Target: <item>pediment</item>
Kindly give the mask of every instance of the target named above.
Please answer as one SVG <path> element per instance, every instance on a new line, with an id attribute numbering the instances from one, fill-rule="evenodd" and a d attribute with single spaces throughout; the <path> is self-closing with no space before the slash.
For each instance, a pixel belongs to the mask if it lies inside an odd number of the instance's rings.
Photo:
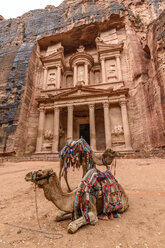
<path id="1" fill-rule="evenodd" d="M 73 91 L 72 89 L 56 95 L 56 97 L 59 101 L 61 99 L 74 98 L 78 98 L 91 97 L 98 95 L 96 96 L 100 95 L 104 95 L 113 91 L 113 89 L 112 88 L 108 90 L 98 89 L 92 88 L 88 88 L 84 86 L 85 87 L 81 86 L 83 87 L 76 87 Z"/>
<path id="2" fill-rule="evenodd" d="M 64 65 L 64 56 L 63 51 L 58 51 L 56 52 L 55 52 L 49 55 L 42 57 L 41 56 L 41 60 L 44 64 L 54 61 L 62 61 Z"/>

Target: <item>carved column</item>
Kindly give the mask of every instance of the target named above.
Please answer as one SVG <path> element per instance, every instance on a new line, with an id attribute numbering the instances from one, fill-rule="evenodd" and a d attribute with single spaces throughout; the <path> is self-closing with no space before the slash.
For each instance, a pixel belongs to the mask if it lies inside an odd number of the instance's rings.
<path id="1" fill-rule="evenodd" d="M 46 67 L 44 67 L 44 73 L 43 86 L 43 90 L 46 90 L 47 84 L 48 71 Z"/>
<path id="2" fill-rule="evenodd" d="M 122 81 L 122 75 L 121 68 L 120 55 L 117 55 L 116 58 L 117 72 L 117 76 L 119 81 Z"/>
<path id="3" fill-rule="evenodd" d="M 94 104 L 90 104 L 89 107 L 89 112 L 90 128 L 90 145 L 93 150 L 96 150 L 96 136 L 95 121 L 95 108 Z"/>
<path id="4" fill-rule="evenodd" d="M 74 65 L 74 88 L 76 86 L 78 78 L 77 72 L 78 70 L 77 69 L 77 65 Z"/>
<path id="5" fill-rule="evenodd" d="M 131 148 L 131 141 L 130 132 L 128 118 L 127 110 L 126 101 L 122 101 L 120 102 L 121 110 L 122 117 L 123 127 L 124 132 L 125 144 L 126 148 Z"/>
<path id="6" fill-rule="evenodd" d="M 104 110 L 104 118 L 105 132 L 106 148 L 107 150 L 107 148 L 111 148 L 112 146 L 112 141 L 111 132 L 110 119 L 109 104 L 110 103 L 106 102 L 103 104 Z"/>
<path id="7" fill-rule="evenodd" d="M 54 112 L 54 123 L 53 138 L 52 151 L 53 153 L 57 153 L 58 152 L 59 138 L 59 125 L 60 115 L 60 111 L 59 107 L 55 107 Z"/>
<path id="8" fill-rule="evenodd" d="M 102 76 L 102 83 L 106 83 L 106 76 L 105 63 L 105 59 L 103 58 L 102 57 L 101 62 Z"/>
<path id="9" fill-rule="evenodd" d="M 73 106 L 71 105 L 72 106 L 68 106 L 68 112 L 67 127 L 67 139 L 72 139 L 73 141 Z"/>
<path id="10" fill-rule="evenodd" d="M 40 110 L 39 116 L 38 131 L 37 140 L 36 149 L 36 153 L 40 153 L 42 149 L 43 134 L 44 130 L 45 118 L 45 109 L 44 107 L 40 107 L 39 112 Z"/>
<path id="11" fill-rule="evenodd" d="M 57 68 L 57 89 L 61 88 L 60 87 L 61 81 L 61 68 L 59 65 Z"/>
<path id="12" fill-rule="evenodd" d="M 85 63 L 85 85 L 88 85 L 88 64 Z"/>

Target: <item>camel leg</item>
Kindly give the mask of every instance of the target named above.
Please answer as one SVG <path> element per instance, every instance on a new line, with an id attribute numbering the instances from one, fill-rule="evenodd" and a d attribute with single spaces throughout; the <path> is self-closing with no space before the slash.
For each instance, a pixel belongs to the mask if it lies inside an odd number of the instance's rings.
<path id="1" fill-rule="evenodd" d="M 82 164 L 83 172 L 83 176 L 81 177 L 84 177 L 87 171 L 87 166 L 84 156 L 82 159 Z"/>
<path id="2" fill-rule="evenodd" d="M 70 213 L 62 211 L 58 211 L 56 214 L 55 219 L 57 222 L 60 221 L 68 219 L 71 219 L 72 217 L 72 213 Z"/>
<path id="3" fill-rule="evenodd" d="M 59 178 L 60 184 L 61 182 L 62 171 L 64 164 L 64 160 L 60 159 L 60 165 Z"/>
<path id="4" fill-rule="evenodd" d="M 92 212 L 89 212 L 88 215 L 89 215 L 90 223 L 88 223 L 84 217 L 80 217 L 79 219 L 73 221 L 69 224 L 67 230 L 68 228 L 68 232 L 72 234 L 74 233 L 82 226 L 89 224 L 95 225 L 97 223 L 98 219 L 96 214 Z"/>
<path id="5" fill-rule="evenodd" d="M 68 191 L 71 192 L 72 191 L 69 185 L 67 177 L 67 170 L 65 170 L 64 173 L 64 178 L 68 188 Z"/>
<path id="6" fill-rule="evenodd" d="M 122 213 L 128 209 L 129 207 L 128 197 L 123 188 L 120 184 L 119 184 L 121 191 L 121 196 L 122 208 L 117 211 L 120 213 Z"/>

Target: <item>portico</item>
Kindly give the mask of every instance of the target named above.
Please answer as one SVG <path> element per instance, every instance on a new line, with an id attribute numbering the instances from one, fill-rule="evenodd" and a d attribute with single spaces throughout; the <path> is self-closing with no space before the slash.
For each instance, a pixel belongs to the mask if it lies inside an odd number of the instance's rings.
<path id="1" fill-rule="evenodd" d="M 129 126 L 127 113 L 126 98 L 127 90 L 120 90 L 114 91 L 111 89 L 107 90 L 99 89 L 95 89 L 91 87 L 81 86 L 79 85 L 73 90 L 66 91 L 65 93 L 61 93 L 47 99 L 46 103 L 42 102 L 40 110 L 40 117 L 45 121 L 47 112 L 51 112 L 53 116 L 53 127 L 50 131 L 52 134 L 52 139 L 46 142 L 50 143 L 48 152 L 57 153 L 65 143 L 67 139 L 75 140 L 80 138 L 80 128 L 84 124 L 84 131 L 89 133 L 90 146 L 94 151 L 101 150 L 108 148 L 115 148 L 116 144 L 120 145 L 124 149 L 131 147 Z M 41 138 L 45 131 L 43 126 L 43 122 L 39 120 L 39 135 L 37 139 L 37 152 L 43 152 L 44 142 L 44 138 Z M 111 107 L 113 110 L 114 107 L 120 110 L 122 123 L 111 114 Z M 114 132 L 116 126 L 121 126 L 121 130 L 117 133 Z M 81 134 L 83 134 L 82 130 Z"/>

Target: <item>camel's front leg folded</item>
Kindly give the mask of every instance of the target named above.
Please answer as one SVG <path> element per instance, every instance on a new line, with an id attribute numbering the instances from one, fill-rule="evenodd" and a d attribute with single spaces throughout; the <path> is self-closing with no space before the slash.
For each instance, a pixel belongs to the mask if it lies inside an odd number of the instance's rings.
<path id="1" fill-rule="evenodd" d="M 58 211 L 56 215 L 55 219 L 58 223 L 58 221 L 62 221 L 67 219 L 71 219 L 72 217 L 72 213 L 68 213 L 63 211 Z"/>
<path id="2" fill-rule="evenodd" d="M 69 224 L 67 230 L 68 228 L 68 232 L 73 234 L 74 233 L 82 226 L 88 224 L 96 225 L 94 224 L 96 224 L 98 220 L 97 215 L 92 212 L 89 212 L 88 215 L 89 215 L 90 223 L 88 223 L 84 217 L 80 217 L 80 218 L 74 221 Z"/>

